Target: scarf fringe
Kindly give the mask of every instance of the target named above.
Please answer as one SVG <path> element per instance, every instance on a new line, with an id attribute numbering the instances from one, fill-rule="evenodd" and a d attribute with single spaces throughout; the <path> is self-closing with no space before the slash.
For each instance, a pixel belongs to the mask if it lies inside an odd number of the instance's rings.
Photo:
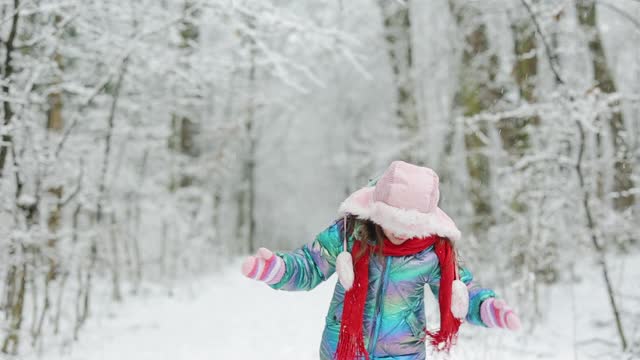
<path id="1" fill-rule="evenodd" d="M 452 347 L 457 342 L 457 334 L 462 321 L 454 316 L 451 310 L 452 297 L 453 291 L 453 283 L 457 276 L 456 267 L 455 253 L 450 243 L 445 239 L 439 239 L 435 245 L 435 252 L 439 260 L 441 271 L 439 295 L 440 325 L 440 329 L 434 332 L 426 332 L 430 339 L 430 343 L 434 346 L 437 351 L 449 352 Z"/>

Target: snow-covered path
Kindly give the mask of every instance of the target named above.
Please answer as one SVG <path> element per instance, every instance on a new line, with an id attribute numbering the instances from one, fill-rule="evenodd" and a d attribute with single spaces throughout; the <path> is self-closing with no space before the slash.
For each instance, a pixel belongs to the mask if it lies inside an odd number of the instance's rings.
<path id="1" fill-rule="evenodd" d="M 205 279 L 198 280 L 197 285 L 187 289 L 179 289 L 174 297 L 148 297 L 130 298 L 122 305 L 110 305 L 115 316 L 111 318 L 97 316 L 91 320 L 81 334 L 80 340 L 62 354 L 48 353 L 44 358 L 48 360 L 195 360 L 228 359 L 315 359 L 324 317 L 330 298 L 333 284 L 323 284 L 313 291 L 292 293 L 273 291 L 263 284 L 247 280 L 240 275 L 238 266 L 229 266 L 224 273 Z"/>
<path id="2" fill-rule="evenodd" d="M 238 271 L 239 263 L 235 263 L 221 274 L 200 280 L 188 291 L 182 288 L 175 297 L 156 296 L 129 298 L 125 304 L 113 305 L 107 312 L 117 314 L 113 317 L 97 316 L 88 323 L 79 340 L 62 352 L 48 352 L 43 358 L 48 360 L 168 360 L 255 359 L 278 359 L 282 360 L 317 359 L 317 351 L 325 315 L 336 279 L 331 280 L 310 292 L 288 292 L 274 291 L 261 284 L 243 278 Z M 537 338 L 465 325 L 454 359 L 488 360 L 503 359 L 573 359 L 573 337 L 569 337 L 569 324 L 565 322 L 564 327 L 552 326 L 537 332 Z M 566 315 L 574 313 L 570 308 L 556 307 L 555 312 Z"/>

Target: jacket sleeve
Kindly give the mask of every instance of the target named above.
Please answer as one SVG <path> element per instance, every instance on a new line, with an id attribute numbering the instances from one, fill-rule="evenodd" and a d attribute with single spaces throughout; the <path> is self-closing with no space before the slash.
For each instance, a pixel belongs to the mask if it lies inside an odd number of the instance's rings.
<path id="1" fill-rule="evenodd" d="M 481 287 L 478 283 L 474 281 L 472 273 L 466 268 L 460 266 L 459 271 L 460 278 L 467 286 L 469 294 L 469 307 L 466 319 L 469 323 L 480 326 L 487 326 L 482 322 L 480 312 L 480 306 L 483 301 L 488 298 L 497 297 L 493 290 Z M 436 266 L 428 281 L 428 283 L 434 295 L 438 298 L 439 287 L 440 283 L 440 267 Z"/>
<path id="2" fill-rule="evenodd" d="M 272 288 L 277 289 L 290 291 L 311 290 L 323 281 L 327 280 L 335 271 L 335 264 L 338 254 L 342 251 L 343 245 L 342 237 L 343 227 L 343 220 L 339 219 L 323 231 L 317 235 L 314 241 L 299 248 L 291 252 L 275 253 L 284 260 L 285 266 L 285 272 L 281 280 L 277 283 L 270 285 Z"/>

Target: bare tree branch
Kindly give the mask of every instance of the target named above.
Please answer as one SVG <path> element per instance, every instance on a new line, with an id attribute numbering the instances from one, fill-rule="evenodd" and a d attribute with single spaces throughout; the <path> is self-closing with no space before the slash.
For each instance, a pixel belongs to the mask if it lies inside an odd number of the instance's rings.
<path id="1" fill-rule="evenodd" d="M 526 9 L 530 16 L 532 21 L 535 25 L 536 31 L 539 35 L 545 49 L 546 57 L 548 58 L 550 66 L 555 78 L 556 82 L 560 84 L 565 84 L 564 80 L 561 77 L 557 68 L 558 64 L 557 61 L 557 57 L 552 51 L 548 43 L 535 14 L 526 0 L 520 0 L 523 5 Z"/>

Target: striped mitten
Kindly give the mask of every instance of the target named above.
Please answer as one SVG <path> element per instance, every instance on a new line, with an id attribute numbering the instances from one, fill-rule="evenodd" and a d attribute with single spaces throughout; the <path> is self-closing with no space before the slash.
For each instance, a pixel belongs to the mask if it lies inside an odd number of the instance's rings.
<path id="1" fill-rule="evenodd" d="M 517 331 L 520 327 L 520 320 L 510 307 L 504 302 L 504 300 L 492 298 L 488 298 L 482 302 L 480 310 L 481 319 L 486 326 L 492 328 L 496 327 L 510 329 L 508 330 Z"/>
<path id="2" fill-rule="evenodd" d="M 279 282 L 284 274 L 285 270 L 285 265 L 283 260 L 279 256 L 275 255 L 269 250 L 265 248 L 260 248 L 256 254 L 256 256 L 250 256 L 246 258 L 242 266 L 242 273 L 247 277 L 256 280 L 265 282 L 268 284 L 274 284 Z"/>

